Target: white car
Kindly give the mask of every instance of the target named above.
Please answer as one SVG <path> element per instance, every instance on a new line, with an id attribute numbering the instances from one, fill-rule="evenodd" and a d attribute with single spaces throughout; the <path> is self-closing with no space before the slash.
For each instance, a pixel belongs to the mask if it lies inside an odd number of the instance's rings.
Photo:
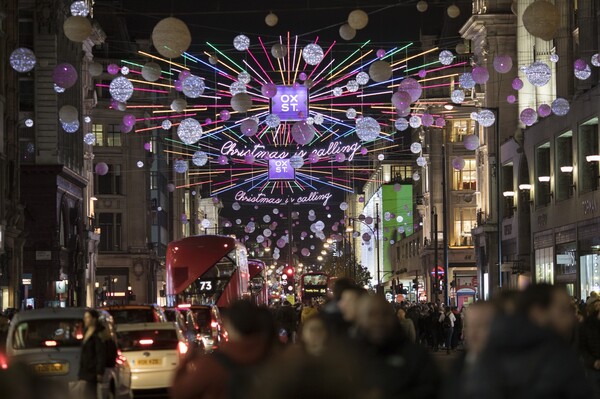
<path id="1" fill-rule="evenodd" d="M 132 370 L 132 390 L 149 390 L 162 389 L 170 387 L 177 368 L 188 351 L 188 346 L 186 338 L 176 323 L 140 323 L 136 324 L 121 324 L 116 327 L 121 350 L 128 360 Z"/>
<path id="2" fill-rule="evenodd" d="M 81 348 L 84 333 L 83 318 L 86 308 L 44 308 L 21 312 L 15 315 L 10 325 L 6 344 L 7 367 L 18 362 L 27 364 L 35 373 L 65 386 L 78 380 Z M 103 398 L 128 399 L 132 397 L 131 386 L 131 372 L 126 358 L 119 354 L 114 367 L 105 368 L 104 378 L 99 385 L 99 396 Z M 116 335 L 113 320 L 109 313 L 99 310 L 100 316 L 99 321 L 107 330 L 116 344 Z"/>

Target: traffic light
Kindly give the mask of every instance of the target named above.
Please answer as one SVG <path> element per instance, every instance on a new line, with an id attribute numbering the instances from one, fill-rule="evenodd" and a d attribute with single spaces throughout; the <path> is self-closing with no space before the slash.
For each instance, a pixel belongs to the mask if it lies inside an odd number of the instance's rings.
<path id="1" fill-rule="evenodd" d="M 283 279 L 282 280 L 284 290 L 286 295 L 293 295 L 294 293 L 295 279 L 294 272 L 294 268 L 288 265 L 285 269 L 285 274 Z"/>
<path id="2" fill-rule="evenodd" d="M 418 284 L 418 279 L 414 278 L 416 279 L 413 279 L 413 286 L 412 286 L 414 290 L 417 290 L 419 285 Z"/>

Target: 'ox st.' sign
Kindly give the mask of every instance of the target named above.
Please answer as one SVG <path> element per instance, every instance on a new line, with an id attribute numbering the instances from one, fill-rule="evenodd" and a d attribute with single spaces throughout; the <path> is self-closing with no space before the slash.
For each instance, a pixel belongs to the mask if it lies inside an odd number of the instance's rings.
<path id="1" fill-rule="evenodd" d="M 281 121 L 297 121 L 306 119 L 308 116 L 308 88 L 302 85 L 290 86 L 281 85 L 277 87 L 277 93 L 271 100 L 271 113 L 279 116 Z"/>

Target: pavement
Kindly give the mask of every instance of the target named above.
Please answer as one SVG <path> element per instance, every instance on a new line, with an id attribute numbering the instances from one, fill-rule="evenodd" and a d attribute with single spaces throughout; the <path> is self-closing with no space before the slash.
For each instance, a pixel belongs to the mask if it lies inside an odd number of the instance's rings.
<path id="1" fill-rule="evenodd" d="M 455 350 L 450 352 L 452 353 L 447 354 L 446 350 L 440 350 L 436 352 L 430 350 L 430 353 L 436 363 L 442 372 L 443 373 L 447 373 L 459 357 L 462 350 Z"/>

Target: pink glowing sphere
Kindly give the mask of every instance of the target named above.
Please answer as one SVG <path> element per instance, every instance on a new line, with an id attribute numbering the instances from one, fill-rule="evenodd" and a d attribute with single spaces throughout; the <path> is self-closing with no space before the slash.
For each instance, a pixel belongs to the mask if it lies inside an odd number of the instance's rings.
<path id="1" fill-rule="evenodd" d="M 438 117 L 435 121 L 435 126 L 440 127 L 445 127 L 446 123 L 444 118 L 442 117 Z"/>
<path id="2" fill-rule="evenodd" d="M 535 110 L 531 108 L 526 108 L 521 112 L 520 117 L 521 122 L 525 124 L 527 126 L 531 126 L 535 123 L 537 122 L 538 116 Z"/>
<path id="3" fill-rule="evenodd" d="M 213 122 L 211 118 L 206 118 L 205 120 L 205 124 L 207 124 L 207 125 L 212 123 Z"/>
<path id="4" fill-rule="evenodd" d="M 552 112 L 551 106 L 547 104 L 541 104 L 538 108 L 538 114 L 539 116 L 544 118 L 550 115 Z"/>
<path id="5" fill-rule="evenodd" d="M 513 62 L 511 56 L 507 55 L 498 55 L 494 58 L 493 65 L 495 70 L 500 73 L 507 73 L 511 70 L 513 66 Z"/>
<path id="6" fill-rule="evenodd" d="M 339 153 L 335 155 L 336 162 L 343 163 L 346 159 L 346 157 L 344 153 Z"/>
<path id="7" fill-rule="evenodd" d="M 515 90 L 519 90 L 523 88 L 523 82 L 520 78 L 516 77 L 512 82 L 512 88 Z"/>
<path id="8" fill-rule="evenodd" d="M 266 83 L 268 84 L 264 84 L 261 88 L 261 92 L 264 96 L 268 98 L 272 98 L 276 95 L 277 91 L 277 86 L 273 83 Z"/>
<path id="9" fill-rule="evenodd" d="M 253 154 L 250 153 L 245 155 L 244 160 L 247 163 L 254 163 L 255 158 Z"/>
<path id="10" fill-rule="evenodd" d="M 120 127 L 120 131 L 123 133 L 130 133 L 132 131 L 133 127 L 133 124 L 132 126 L 128 126 L 124 124 L 121 124 Z"/>
<path id="11" fill-rule="evenodd" d="M 173 183 L 168 183 L 167 186 L 167 190 L 170 192 L 174 192 L 176 187 L 175 186 Z"/>
<path id="12" fill-rule="evenodd" d="M 255 119 L 247 119 L 243 121 L 242 121 L 240 125 L 241 132 L 246 136 L 251 137 L 249 136 L 253 136 L 257 133 L 258 129 L 258 125 Z"/>
<path id="13" fill-rule="evenodd" d="M 379 58 L 383 58 L 385 56 L 386 52 L 384 49 L 378 49 L 376 53 L 377 57 Z"/>
<path id="14" fill-rule="evenodd" d="M 190 71 L 186 70 L 182 70 L 179 74 L 178 78 L 181 82 L 182 81 L 184 80 L 192 75 Z"/>
<path id="15" fill-rule="evenodd" d="M 113 63 L 114 64 L 109 64 L 107 67 L 107 72 L 112 75 L 116 75 L 119 71 L 120 70 L 119 66 Z"/>
<path id="16" fill-rule="evenodd" d="M 221 154 L 218 158 L 218 161 L 219 165 L 226 165 L 228 164 L 228 160 L 226 156 L 222 155 Z"/>
<path id="17" fill-rule="evenodd" d="M 183 88 L 183 84 L 181 80 L 175 80 L 173 83 L 175 91 L 182 92 Z"/>
<path id="18" fill-rule="evenodd" d="M 422 69 L 418 72 L 418 76 L 421 78 L 425 78 L 427 74 L 427 70 L 423 69 Z"/>
<path id="19" fill-rule="evenodd" d="M 223 121 L 227 121 L 229 120 L 231 116 L 230 115 L 230 111 L 224 109 L 220 111 L 219 116 Z"/>
<path id="20" fill-rule="evenodd" d="M 434 121 L 434 117 L 431 115 L 427 113 L 424 113 L 421 117 L 421 124 L 426 127 L 433 125 Z"/>
<path id="21" fill-rule="evenodd" d="M 479 84 L 485 84 L 489 79 L 489 74 L 488 69 L 482 66 L 477 66 L 472 69 L 472 70 L 471 74 L 474 81 Z"/>
<path id="22" fill-rule="evenodd" d="M 365 147 L 361 147 L 360 151 L 361 155 L 367 155 L 368 151 L 369 150 Z"/>
<path id="23" fill-rule="evenodd" d="M 319 156 L 315 153 L 311 153 L 308 157 L 309 162 L 312 163 L 317 163 L 319 160 Z"/>
<path id="24" fill-rule="evenodd" d="M 516 96 L 511 94 L 507 96 L 507 102 L 510 104 L 514 104 L 516 101 Z"/>
<path id="25" fill-rule="evenodd" d="M 411 102 L 412 104 L 412 99 L 409 93 L 405 91 L 400 91 L 393 94 L 391 100 L 392 104 L 396 107 L 397 110 L 404 110 L 410 107 Z"/>
<path id="26" fill-rule="evenodd" d="M 299 80 L 304 81 L 307 79 L 307 74 L 305 72 L 301 72 L 299 75 Z"/>
<path id="27" fill-rule="evenodd" d="M 151 143 L 147 142 L 145 143 L 144 144 L 144 148 L 146 151 L 150 151 L 151 149 Z"/>
<path id="28" fill-rule="evenodd" d="M 127 114 L 123 116 L 122 121 L 123 125 L 128 127 L 132 127 L 134 126 L 136 122 L 136 118 L 134 115 L 130 114 Z"/>
<path id="29" fill-rule="evenodd" d="M 76 70 L 71 64 L 67 63 L 57 64 L 53 71 L 53 80 L 56 85 L 64 89 L 67 89 L 75 85 L 77 81 L 78 75 Z"/>
<path id="30" fill-rule="evenodd" d="M 95 173 L 98 175 L 103 176 L 107 174 L 109 170 L 109 169 L 108 165 L 104 162 L 100 162 L 95 165 Z"/>
<path id="31" fill-rule="evenodd" d="M 574 63 L 574 69 L 577 71 L 582 71 L 586 69 L 587 64 L 585 60 L 581 59 L 577 59 Z"/>

